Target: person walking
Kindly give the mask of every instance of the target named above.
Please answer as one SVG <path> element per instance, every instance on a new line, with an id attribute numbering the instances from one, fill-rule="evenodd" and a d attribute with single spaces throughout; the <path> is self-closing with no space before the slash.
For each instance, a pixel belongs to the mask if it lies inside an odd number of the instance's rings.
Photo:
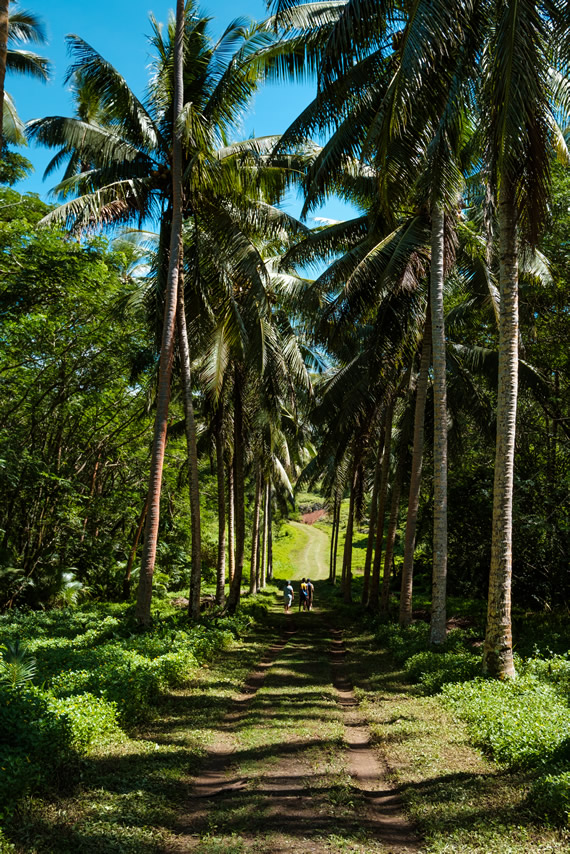
<path id="1" fill-rule="evenodd" d="M 303 578 L 300 586 L 299 605 L 299 613 L 301 609 L 305 610 L 307 609 L 308 593 L 307 583 L 305 578 Z"/>
<path id="2" fill-rule="evenodd" d="M 307 578 L 307 610 L 311 611 L 313 606 L 314 586 L 312 582 Z"/>
<path id="3" fill-rule="evenodd" d="M 283 592 L 284 600 L 284 608 L 285 612 L 289 612 L 294 596 L 294 591 L 290 581 L 287 581 Z"/>

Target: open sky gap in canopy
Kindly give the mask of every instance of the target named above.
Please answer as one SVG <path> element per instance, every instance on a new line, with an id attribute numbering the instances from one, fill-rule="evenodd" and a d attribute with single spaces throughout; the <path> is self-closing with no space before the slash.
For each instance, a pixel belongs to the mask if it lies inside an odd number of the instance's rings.
<path id="1" fill-rule="evenodd" d="M 45 85 L 33 80 L 7 74 L 6 87 L 15 100 L 18 111 L 23 120 L 54 115 L 73 115 L 73 104 L 64 80 L 69 61 L 65 40 L 67 34 L 74 33 L 86 41 L 116 67 L 139 98 L 144 98 L 149 75 L 150 47 L 148 41 L 150 12 L 161 22 L 166 22 L 173 3 L 162 0 L 50 0 L 23 0 L 18 6 L 31 10 L 42 18 L 48 37 L 48 44 L 31 48 L 49 58 L 53 67 L 52 79 Z M 257 95 L 236 134 L 236 139 L 282 133 L 314 96 L 316 89 L 314 80 L 291 84 L 267 84 Z M 199 4 L 200 11 L 211 18 L 211 34 L 216 38 L 230 21 L 241 15 L 260 21 L 268 15 L 264 0 L 245 0 L 237 4 L 228 0 L 206 0 Z M 15 187 L 21 192 L 37 192 L 49 202 L 48 191 L 57 183 L 58 175 L 53 175 L 43 182 L 44 171 L 55 151 L 33 145 L 22 151 L 34 165 L 35 173 Z M 331 200 L 314 215 L 342 219 L 352 215 L 352 208 L 338 200 Z M 291 213 L 297 216 L 302 205 L 292 194 L 282 205 Z M 311 218 L 307 224 L 315 224 Z"/>

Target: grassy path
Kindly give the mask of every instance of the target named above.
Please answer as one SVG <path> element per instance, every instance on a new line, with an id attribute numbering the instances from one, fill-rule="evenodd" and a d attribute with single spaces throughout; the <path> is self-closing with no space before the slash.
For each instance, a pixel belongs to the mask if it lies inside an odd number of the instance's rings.
<path id="1" fill-rule="evenodd" d="M 297 580 L 303 577 L 308 577 L 314 580 L 322 580 L 328 578 L 329 570 L 329 557 L 330 537 L 326 532 L 315 526 L 293 521 L 289 521 L 286 526 L 287 537 L 282 550 L 284 554 L 282 562 L 287 565 L 286 573 L 290 573 L 289 577 L 293 580 Z"/>

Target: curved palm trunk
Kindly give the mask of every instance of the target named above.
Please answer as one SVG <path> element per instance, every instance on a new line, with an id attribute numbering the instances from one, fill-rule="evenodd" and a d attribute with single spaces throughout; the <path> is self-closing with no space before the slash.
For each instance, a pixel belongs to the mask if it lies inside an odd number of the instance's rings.
<path id="1" fill-rule="evenodd" d="M 191 366 L 185 312 L 182 271 L 179 278 L 178 299 L 178 311 L 177 315 L 179 348 L 183 385 L 183 399 L 185 419 L 185 427 L 189 467 L 189 484 L 192 542 L 189 602 L 188 610 L 190 618 L 198 620 L 200 612 L 201 575 L 201 528 L 198 459 L 195 421 L 192 396 L 192 387 Z"/>
<path id="2" fill-rule="evenodd" d="M 431 348 L 431 320 L 428 306 L 423 338 L 420 366 L 416 387 L 416 394 L 412 461 L 406 526 L 399 615 L 399 625 L 404 626 L 410 625 L 412 618 L 413 562 L 414 556 L 416 528 L 419 504 L 423 456 L 425 407 L 427 394 Z"/>
<path id="3" fill-rule="evenodd" d="M 233 457 L 229 463 L 227 471 L 228 495 L 228 566 L 229 584 L 231 586 L 235 572 L 235 505 L 234 468 Z"/>
<path id="4" fill-rule="evenodd" d="M 491 564 L 490 570 L 486 634 L 484 646 L 483 667 L 485 673 L 498 678 L 513 678 L 515 674 L 512 652 L 511 602 L 512 547 L 512 512 L 518 381 L 518 264 L 516 242 L 516 219 L 514 193 L 504 182 L 499 199 L 500 252 L 500 315 L 496 453 L 495 464 Z"/>
<path id="5" fill-rule="evenodd" d="M 223 405 L 220 401 L 216 411 L 215 422 L 215 430 L 217 481 L 218 516 L 218 545 L 216 579 L 216 604 L 224 606 L 225 601 L 225 572 L 226 550 L 226 530 L 225 483 L 224 439 L 223 422 Z"/>
<path id="6" fill-rule="evenodd" d="M 432 208 L 430 294 L 432 329 L 432 347 L 434 414 L 434 504 L 433 527 L 433 562 L 430 642 L 434 644 L 444 643 L 446 636 L 446 589 L 447 567 L 447 414 L 446 391 L 446 352 L 443 295 L 444 273 L 444 212 L 441 204 L 435 204 Z"/>
<path id="7" fill-rule="evenodd" d="M 407 442 L 402 442 L 392 488 L 390 513 L 386 539 L 380 607 L 381 614 L 387 614 L 389 610 L 390 590 L 390 585 L 392 569 L 393 554 L 400 507 L 400 500 L 404 469 L 407 451 Z"/>
<path id="8" fill-rule="evenodd" d="M 7 57 L 7 53 L 9 26 L 9 0 L 0 0 L 0 155 L 3 151 L 4 146 L 3 129 L 4 96 Z"/>
<path id="9" fill-rule="evenodd" d="M 384 447 L 384 433 L 382 430 L 382 435 L 380 440 L 376 458 L 375 470 L 372 495 L 371 500 L 366 555 L 364 569 L 362 596 L 361 601 L 363 605 L 367 604 L 369 595 L 370 577 L 371 566 L 375 540 L 374 536 L 377 518 L 378 500 L 381 479 L 383 451 Z"/>
<path id="10" fill-rule="evenodd" d="M 390 402 L 386 410 L 385 421 L 383 455 L 381 473 L 381 480 L 378 505 L 378 512 L 376 522 L 376 544 L 367 607 L 373 611 L 378 611 L 378 606 L 380 583 L 380 577 L 383 537 L 390 462 L 390 453 L 392 437 L 392 428 L 394 404 Z"/>
<path id="11" fill-rule="evenodd" d="M 182 148 L 179 133 L 175 128 L 173 135 L 172 179 L 173 197 L 169 261 L 160 358 L 156 412 L 149 484 L 147 522 L 135 614 L 138 622 L 146 626 L 150 624 L 151 618 L 152 583 L 155 564 L 160 518 L 160 501 L 166 440 L 177 307 L 177 299 L 182 227 Z M 176 122 L 183 105 L 183 42 L 184 8 L 183 0 L 177 0 L 177 9 L 174 65 L 174 92 L 173 127 L 176 128 Z"/>
<path id="12" fill-rule="evenodd" d="M 256 467 L 255 497 L 254 506 L 254 513 L 252 535 L 252 543 L 249 590 L 250 594 L 254 594 L 258 592 L 259 586 L 259 536 L 260 518 L 261 496 L 262 486 L 261 469 L 258 461 Z"/>
<path id="13" fill-rule="evenodd" d="M 243 403 L 242 372 L 236 364 L 234 384 L 234 499 L 235 521 L 235 567 L 228 602 L 228 612 L 233 615 L 239 604 L 243 571 L 245 541 L 245 515 L 244 492 L 244 450 L 243 427 Z"/>

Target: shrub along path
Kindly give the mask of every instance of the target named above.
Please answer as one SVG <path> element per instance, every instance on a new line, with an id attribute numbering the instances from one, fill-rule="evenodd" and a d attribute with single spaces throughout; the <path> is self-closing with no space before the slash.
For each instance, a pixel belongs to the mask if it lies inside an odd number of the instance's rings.
<path id="1" fill-rule="evenodd" d="M 192 796 L 180 820 L 178 839 L 164 849 L 169 852 L 196 851 L 206 854 L 255 851 L 265 854 L 284 852 L 379 852 L 419 852 L 419 841 L 404 816 L 398 797 L 387 782 L 379 755 L 370 744 L 367 726 L 360 713 L 348 676 L 340 632 L 329 628 L 330 615 L 318 612 L 285 614 L 274 611 L 274 619 L 281 636 L 248 679 L 245 687 L 222 723 L 201 774 L 195 778 Z"/>

